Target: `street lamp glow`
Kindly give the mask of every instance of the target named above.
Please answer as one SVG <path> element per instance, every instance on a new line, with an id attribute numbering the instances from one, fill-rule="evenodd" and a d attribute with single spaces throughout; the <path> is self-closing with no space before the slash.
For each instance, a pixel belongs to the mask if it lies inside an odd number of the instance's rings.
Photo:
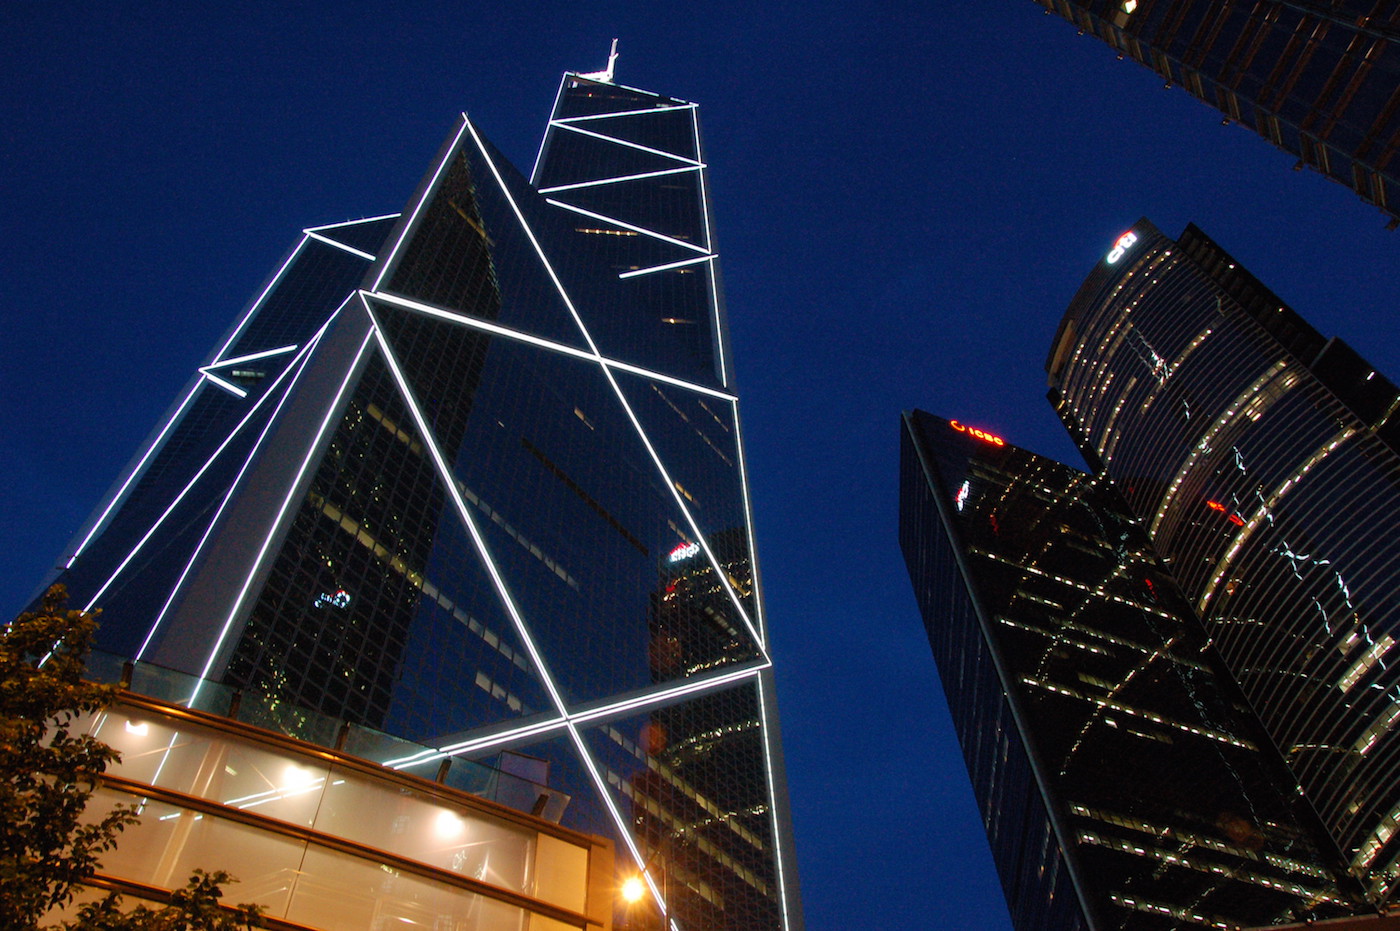
<path id="1" fill-rule="evenodd" d="M 642 879 L 638 876 L 631 876 L 624 881 L 621 888 L 621 893 L 624 900 L 630 904 L 635 903 L 641 900 L 645 893 L 645 886 Z"/>

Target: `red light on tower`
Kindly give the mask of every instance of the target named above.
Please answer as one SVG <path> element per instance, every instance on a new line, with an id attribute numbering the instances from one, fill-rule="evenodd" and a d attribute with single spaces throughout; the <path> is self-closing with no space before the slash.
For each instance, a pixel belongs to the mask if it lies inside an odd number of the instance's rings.
<path id="1" fill-rule="evenodd" d="M 960 432 L 966 433 L 987 442 L 997 446 L 1004 446 L 1005 442 L 1002 438 L 977 428 L 967 426 L 956 420 L 950 420 L 949 423 L 952 428 Z"/>

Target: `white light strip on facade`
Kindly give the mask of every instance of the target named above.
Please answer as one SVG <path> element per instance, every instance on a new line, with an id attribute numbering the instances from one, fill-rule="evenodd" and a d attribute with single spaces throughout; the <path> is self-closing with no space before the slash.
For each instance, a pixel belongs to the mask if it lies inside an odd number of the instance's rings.
<path id="1" fill-rule="evenodd" d="M 308 228 L 302 231 L 305 233 L 323 232 L 327 230 L 359 225 L 389 219 L 394 219 L 400 217 L 400 213 L 389 214 L 329 224 Z"/>
<path id="2" fill-rule="evenodd" d="M 751 634 L 764 660 L 772 662 L 766 652 L 766 646 L 730 584 L 727 576 L 676 488 L 675 483 L 651 443 L 610 369 L 605 363 L 600 366 L 618 398 L 620 404 L 662 476 L 669 491 L 703 549 L 716 575 Z M 599 363 L 603 363 L 603 358 L 576 308 L 508 188 L 475 129 L 468 120 L 467 125 L 482 156 L 546 271 Z"/>
<path id="3" fill-rule="evenodd" d="M 550 136 L 550 127 L 554 125 L 554 118 L 559 110 L 559 104 L 570 74 L 566 73 L 561 78 L 559 86 L 551 113 L 550 121 L 541 139 L 534 164 L 529 178 L 531 186 L 536 186 L 538 182 L 538 174 L 544 151 Z"/>
<path id="4" fill-rule="evenodd" d="M 538 193 L 545 194 L 590 187 L 594 187 L 664 176 L 701 171 L 702 166 L 696 165 L 634 174 L 622 176 L 617 176 L 538 189 Z"/>
<path id="5" fill-rule="evenodd" d="M 445 746 L 437 749 L 429 749 L 407 757 L 385 761 L 383 765 L 393 769 L 402 769 L 437 761 L 448 757 L 477 752 L 509 743 L 515 743 L 523 739 L 566 729 L 567 719 L 562 716 L 486 736 Z"/>
<path id="6" fill-rule="evenodd" d="M 361 292 L 364 296 L 402 307 L 409 310 L 526 343 L 573 357 L 593 362 L 599 361 L 599 357 L 592 352 L 549 340 L 485 320 L 460 314 L 432 305 L 402 297 L 391 292 Z M 687 381 L 617 360 L 602 358 L 602 363 L 606 366 L 732 402 L 736 399 L 734 395 L 714 388 Z"/>
<path id="7" fill-rule="evenodd" d="M 292 364 L 281 372 L 262 396 L 257 400 L 229 434 L 189 481 L 156 521 L 123 560 L 104 584 L 92 597 L 83 610 L 91 611 L 98 600 L 112 584 L 130 562 L 140 551 L 189 492 L 258 411 L 276 392 L 276 388 L 295 366 L 295 358 Z"/>
<path id="8" fill-rule="evenodd" d="M 620 139 L 564 122 L 553 122 L 552 125 L 565 130 L 594 138 L 628 148 L 659 156 L 699 167 L 701 163 L 697 160 L 625 140 Z"/>
<path id="9" fill-rule="evenodd" d="M 782 905 L 783 917 L 783 928 L 789 929 L 791 924 L 787 906 L 788 899 L 784 866 L 784 854 L 782 844 L 782 835 L 777 802 L 777 793 L 772 756 L 771 742 L 773 738 L 773 730 L 769 725 L 768 710 L 763 680 L 760 676 L 756 682 L 762 731 L 763 756 L 768 781 L 770 824 L 779 892 L 779 900 Z"/>
<path id="10" fill-rule="evenodd" d="M 715 263 L 711 262 L 708 267 L 708 272 L 712 297 L 712 311 L 714 319 L 714 329 L 716 336 L 717 351 L 720 363 L 721 383 L 728 386 L 729 382 L 727 370 L 727 347 L 724 342 L 724 324 L 719 315 L 718 283 Z"/>
<path id="11" fill-rule="evenodd" d="M 65 564 L 65 568 L 70 568 L 95 536 L 104 528 L 106 519 L 124 498 L 125 494 L 132 484 L 141 474 L 146 463 L 161 445 L 171 429 L 179 420 L 186 408 L 195 397 L 203 383 L 201 379 L 193 385 L 142 456 Z M 225 342 L 214 355 L 215 360 L 226 352 L 304 247 L 308 237 L 304 234 L 294 249 L 249 308 Z"/>
<path id="12" fill-rule="evenodd" d="M 295 358 L 287 370 L 298 369 L 282 391 L 282 395 L 229 487 L 206 529 L 191 554 L 153 623 L 141 646 L 132 658 L 133 662 L 140 662 L 219 520 L 252 462 L 303 372 L 321 337 L 335 316 L 334 314 L 306 343 L 306 351 Z"/>
<path id="13" fill-rule="evenodd" d="M 705 173 L 703 169 L 700 173 L 700 195 L 705 244 L 707 251 L 714 252 L 709 217 L 709 209 Z M 698 124 L 698 111 L 692 111 L 690 118 L 697 160 L 702 155 Z"/>
<path id="14" fill-rule="evenodd" d="M 628 279 L 636 277 L 693 265 L 712 261 L 716 256 L 712 254 L 690 259 L 682 260 L 657 266 L 632 270 L 627 272 L 619 273 L 618 279 Z"/>
<path id="15" fill-rule="evenodd" d="M 318 448 L 321 440 L 329 426 L 371 340 L 373 333 L 372 329 L 366 333 L 328 407 L 322 421 L 308 445 L 306 452 L 269 527 L 266 535 L 224 622 L 214 645 L 199 676 L 201 680 L 206 679 L 265 557 L 298 487 Z M 341 310 L 348 304 L 348 300 L 341 305 Z"/>
<path id="16" fill-rule="evenodd" d="M 374 261 L 376 257 L 372 254 L 337 241 L 313 231 L 307 230 L 307 235 L 323 243 L 369 261 Z"/>
<path id="17" fill-rule="evenodd" d="M 296 351 L 298 347 L 295 343 L 286 346 L 228 359 L 221 360 L 204 367 L 200 371 L 244 363 Z M 324 325 L 317 335 L 324 330 Z"/>
<path id="18" fill-rule="evenodd" d="M 202 367 L 199 371 L 202 376 L 216 385 L 237 397 L 243 399 L 248 396 L 248 392 L 244 389 L 213 374 Z"/>
<path id="19" fill-rule="evenodd" d="M 745 519 L 750 530 L 748 544 L 755 605 L 757 609 L 759 634 L 766 649 L 766 619 L 763 612 L 760 575 L 752 529 L 754 525 L 742 432 L 736 398 L 732 402 L 731 408 L 736 444 L 736 453 L 741 484 Z"/>
<path id="20" fill-rule="evenodd" d="M 683 110 L 693 110 L 697 108 L 697 103 L 687 103 L 682 105 L 657 107 L 605 113 L 579 116 L 552 120 L 554 124 L 567 124 L 588 121 L 622 117 L 646 115 Z"/>
<path id="21" fill-rule="evenodd" d="M 710 285 L 710 300 L 715 338 L 720 367 L 721 383 L 727 386 L 729 382 L 727 368 L 727 347 L 724 340 L 724 326 L 720 316 L 720 295 L 715 262 L 711 262 L 708 268 L 708 274 Z M 714 244 L 710 221 L 710 211 L 706 172 L 702 171 L 700 175 L 700 187 L 701 211 L 704 224 L 705 243 L 708 251 L 714 252 Z M 691 114 L 691 121 L 697 158 L 701 158 L 703 154 L 700 141 L 697 112 Z"/>
<path id="22" fill-rule="evenodd" d="M 665 242 L 708 255 L 710 250 L 701 246 L 668 236 L 618 219 L 593 212 L 570 204 L 547 198 L 546 202 L 554 206 L 569 210 L 596 220 L 612 224 Z"/>
<path id="23" fill-rule="evenodd" d="M 444 157 L 426 186 L 423 195 L 415 206 L 408 220 L 403 226 L 394 245 L 389 251 L 375 280 L 370 290 L 377 290 L 397 257 L 398 251 L 413 228 L 419 214 L 435 192 L 441 175 L 457 152 L 457 147 L 468 124 L 466 115 L 462 114 L 462 125 L 447 148 Z"/>

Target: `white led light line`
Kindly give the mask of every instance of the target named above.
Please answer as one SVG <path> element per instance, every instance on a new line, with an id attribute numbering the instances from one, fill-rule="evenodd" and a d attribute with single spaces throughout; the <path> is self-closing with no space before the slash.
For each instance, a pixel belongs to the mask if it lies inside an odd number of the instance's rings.
<path id="1" fill-rule="evenodd" d="M 95 536 L 104 526 L 106 519 L 122 500 L 129 487 L 141 474 L 146 463 L 161 445 L 166 436 L 198 392 L 203 383 L 203 378 L 195 383 L 132 470 L 66 563 L 64 568 L 70 568 Z M 305 245 L 308 238 L 304 235 L 297 245 L 235 327 L 233 332 L 215 354 L 216 359 L 229 348 Z"/>
<path id="2" fill-rule="evenodd" d="M 316 232 L 307 230 L 307 235 L 323 243 L 359 257 L 370 261 L 374 261 L 376 257 L 372 254 L 340 242 Z"/>
<path id="3" fill-rule="evenodd" d="M 580 116 L 556 119 L 551 121 L 554 125 L 622 117 L 646 115 L 683 110 L 693 110 L 697 108 L 697 103 L 687 103 L 682 105 L 663 106 Z"/>
<path id="4" fill-rule="evenodd" d="M 272 540 L 321 441 L 332 420 L 368 346 L 373 334 L 372 330 L 366 333 L 337 390 L 333 397 L 319 426 L 273 520 L 225 621 L 200 675 L 200 679 L 206 679 L 219 651 L 271 545 Z"/>
<path id="5" fill-rule="evenodd" d="M 734 430 L 745 517 L 750 530 L 748 543 L 750 552 L 750 563 L 752 572 L 756 606 L 758 611 L 758 624 L 760 633 L 764 636 L 763 642 L 766 647 L 766 620 L 763 614 L 763 601 L 761 595 L 761 582 L 753 531 L 754 524 L 740 420 L 737 399 L 732 402 Z"/>
<path id="6" fill-rule="evenodd" d="M 416 221 L 419 214 L 436 190 L 437 184 L 442 173 L 450 163 L 457 150 L 457 146 L 468 124 L 466 115 L 462 114 L 463 124 L 447 148 L 443 161 L 439 164 L 418 203 L 414 208 L 407 223 L 403 224 L 398 238 L 388 254 L 378 275 L 371 288 L 376 291 L 393 264 L 399 250 Z"/>
<path id="7" fill-rule="evenodd" d="M 709 255 L 710 251 L 704 247 L 659 233 L 615 218 L 600 214 L 563 202 L 547 198 L 546 202 L 554 206 L 569 210 L 596 220 L 607 223 L 678 246 Z"/>
<path id="8" fill-rule="evenodd" d="M 302 231 L 306 233 L 323 232 L 327 230 L 359 225 L 389 219 L 393 219 L 402 215 L 398 213 L 389 214 L 329 224 L 308 228 Z"/>
<path id="9" fill-rule="evenodd" d="M 699 165 L 694 165 L 622 176 L 617 176 L 538 189 L 539 193 L 544 194 L 589 187 L 594 187 L 637 180 L 700 171 L 703 166 Z"/>
<path id="10" fill-rule="evenodd" d="M 727 576 L 676 488 L 675 484 L 655 450 L 617 382 L 610 368 L 604 363 L 602 369 L 621 405 L 663 478 L 674 500 L 705 552 L 718 578 L 753 637 L 764 659 L 769 660 L 764 642 L 730 584 Z M 545 269 L 598 361 L 602 364 L 603 358 L 572 301 L 520 209 L 504 183 L 503 179 L 472 124 L 468 120 L 466 124 L 483 158 Z"/>
<path id="11" fill-rule="evenodd" d="M 542 135 L 540 145 L 537 151 L 535 162 L 530 175 L 530 184 L 533 186 L 537 184 L 537 178 L 544 149 L 550 136 L 547 125 L 546 133 Z M 567 72 L 561 78 L 559 86 L 551 113 L 550 127 L 555 124 L 554 114 L 558 113 L 560 100 L 569 77 Z"/>
<path id="12" fill-rule="evenodd" d="M 709 220 L 709 209 L 705 179 L 705 173 L 702 169 L 700 173 L 700 194 L 706 251 L 713 251 L 712 235 Z M 691 112 L 691 119 L 692 131 L 697 158 L 702 155 L 701 150 L 698 125 L 698 117 L 696 112 Z"/>
<path id="13" fill-rule="evenodd" d="M 642 268 L 618 274 L 619 279 L 627 279 L 711 261 L 717 257 L 713 254 L 690 259 L 682 260 L 657 266 Z"/>
<path id="14" fill-rule="evenodd" d="M 567 123 L 557 121 L 550 124 L 562 129 L 618 145 L 678 161 L 701 168 L 701 161 L 625 140 L 620 139 Z"/>
<path id="15" fill-rule="evenodd" d="M 204 378 L 237 397 L 241 399 L 248 397 L 248 392 L 244 389 L 234 384 L 219 377 L 204 369 L 200 369 L 200 373 Z"/>
<path id="16" fill-rule="evenodd" d="M 280 373 L 265 393 L 260 397 L 185 486 L 97 592 L 92 597 L 83 610 L 91 611 L 96 602 L 106 591 L 200 479 L 257 412 L 276 392 L 276 388 L 296 366 L 294 362 Z"/>
<path id="17" fill-rule="evenodd" d="M 520 341 L 569 356 L 597 363 L 600 358 L 589 351 L 549 340 L 479 318 L 467 316 L 432 305 L 402 297 L 391 292 L 361 292 L 364 296 L 410 310 L 503 337 Z M 732 402 L 737 399 L 733 394 L 620 361 L 603 358 L 602 363 L 606 366 Z"/>
<path id="18" fill-rule="evenodd" d="M 559 717 L 486 736 L 445 746 L 434 750 L 425 750 L 407 757 L 386 761 L 384 765 L 394 769 L 402 769 L 436 761 L 447 757 L 480 751 L 497 745 L 516 742 L 522 739 L 564 729 L 567 725 L 567 718 Z"/>
<path id="19" fill-rule="evenodd" d="M 770 742 L 774 731 L 769 725 L 763 681 L 761 677 L 756 682 L 759 701 L 760 718 L 762 722 L 764 762 L 768 780 L 768 785 L 770 816 L 774 857 L 779 889 L 779 900 L 782 904 L 784 928 L 790 928 L 790 918 L 787 907 L 786 879 L 783 860 L 782 835 L 778 818 L 777 792 L 774 775 Z"/>
<path id="20" fill-rule="evenodd" d="M 311 338 L 306 344 L 306 350 L 288 367 L 297 369 L 283 392 L 281 397 L 241 467 L 175 583 L 142 644 L 132 659 L 135 663 L 141 660 L 204 547 L 220 517 L 231 500 L 235 491 L 273 425 L 305 368 L 319 341 L 335 316 L 334 313 Z"/>
<path id="21" fill-rule="evenodd" d="M 214 362 L 199 370 L 203 372 L 209 369 L 225 367 L 231 365 L 244 363 L 296 351 L 299 347 L 295 344 L 262 351 L 246 355 Z M 324 324 L 317 334 L 318 337 L 325 328 Z"/>

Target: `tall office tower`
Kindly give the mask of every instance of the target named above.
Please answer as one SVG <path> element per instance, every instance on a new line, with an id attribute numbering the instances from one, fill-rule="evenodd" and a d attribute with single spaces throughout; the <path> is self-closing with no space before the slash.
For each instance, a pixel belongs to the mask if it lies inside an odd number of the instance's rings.
<path id="1" fill-rule="evenodd" d="M 1400 550 L 1395 537 L 1400 514 L 1400 393 L 1340 339 L 1327 340 L 1194 226 L 1174 242 L 1144 220 L 1123 236 L 1087 278 L 1064 316 L 1048 362 L 1052 401 L 1090 463 L 1111 478 L 1149 534 L 1333 836 L 1379 903 L 1393 899 L 1400 872 L 1400 600 Z"/>
<path id="2" fill-rule="evenodd" d="M 900 541 L 1016 929 L 1080 929 L 1240 928 L 1348 914 L 1355 902 L 1333 879 L 1337 859 L 1311 812 L 1297 805 L 1296 785 L 1235 688 L 1195 616 L 1109 483 L 1008 444 L 985 431 L 916 411 L 902 418 Z"/>
<path id="3" fill-rule="evenodd" d="M 573 797 L 564 824 L 616 838 L 622 858 L 645 872 L 653 900 L 628 916 L 634 927 L 801 928 L 763 611 L 758 590 L 733 377 L 695 104 L 617 85 L 609 72 L 564 76 L 531 182 L 515 172 L 463 116 L 402 214 L 311 229 L 212 356 L 76 542 L 60 578 L 82 605 L 103 609 L 102 649 L 241 689 L 240 715 L 312 740 L 326 719 L 367 727 L 430 749 L 406 754 L 396 765 L 434 769 L 447 757 L 524 762 Z"/>
<path id="4" fill-rule="evenodd" d="M 1308 166 L 1349 187 L 1400 223 L 1400 8 L 1386 0 L 1036 0 L 1040 5 L 1108 43 L 1122 57 L 1129 56 L 1223 113 L 1226 122 L 1239 122 L 1298 158 L 1298 167 Z"/>

